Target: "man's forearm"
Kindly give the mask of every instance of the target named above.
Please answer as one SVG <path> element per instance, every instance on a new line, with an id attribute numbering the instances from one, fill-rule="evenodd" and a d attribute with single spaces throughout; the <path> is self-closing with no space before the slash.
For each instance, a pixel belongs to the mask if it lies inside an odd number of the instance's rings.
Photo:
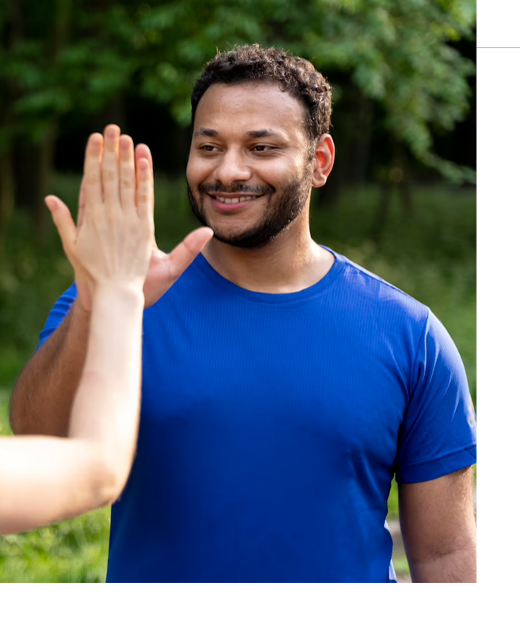
<path id="1" fill-rule="evenodd" d="M 89 314 L 75 304 L 66 319 L 31 359 L 22 372 L 15 386 L 11 400 L 10 415 L 11 428 L 15 434 L 38 434 L 64 436 L 68 434 L 70 414 L 74 396 L 78 386 L 86 354 L 90 319 Z"/>
<path id="2" fill-rule="evenodd" d="M 417 583 L 476 583 L 476 546 L 470 546 L 464 549 L 457 550 L 441 556 L 418 562 L 410 562 L 410 566 L 412 582 Z"/>

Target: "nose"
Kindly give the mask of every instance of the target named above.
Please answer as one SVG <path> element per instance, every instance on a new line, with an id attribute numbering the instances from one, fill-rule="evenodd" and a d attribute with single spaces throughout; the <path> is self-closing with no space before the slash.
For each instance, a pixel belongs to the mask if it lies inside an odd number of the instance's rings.
<path id="1" fill-rule="evenodd" d="M 229 149 L 221 157 L 214 172 L 215 179 L 223 185 L 230 188 L 234 183 L 248 181 L 251 177 L 251 173 L 250 169 L 245 161 L 245 158 L 239 150 Z"/>

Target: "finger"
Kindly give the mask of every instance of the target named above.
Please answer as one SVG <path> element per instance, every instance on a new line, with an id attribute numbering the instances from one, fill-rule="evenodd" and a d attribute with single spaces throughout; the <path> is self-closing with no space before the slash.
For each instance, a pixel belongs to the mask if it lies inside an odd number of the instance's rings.
<path id="1" fill-rule="evenodd" d="M 124 211 L 135 212 L 136 208 L 135 197 L 136 184 L 135 177 L 134 151 L 132 138 L 127 135 L 122 135 L 119 144 L 119 182 L 121 205 Z"/>
<path id="2" fill-rule="evenodd" d="M 90 136 L 87 144 L 85 157 L 83 185 L 85 200 L 85 206 L 89 205 L 94 206 L 101 207 L 103 202 L 103 198 L 101 186 L 101 172 L 100 168 L 101 156 L 103 149 L 103 136 L 99 133 L 95 133 Z"/>
<path id="3" fill-rule="evenodd" d="M 73 247 L 77 234 L 77 230 L 70 212 L 68 208 L 58 197 L 52 195 L 45 197 L 45 202 L 50 211 L 59 234 L 65 251 L 68 256 Z"/>
<path id="4" fill-rule="evenodd" d="M 148 160 L 143 158 L 138 161 L 137 165 L 138 173 L 137 171 L 138 182 L 137 211 L 140 217 L 153 222 L 153 185 L 151 173 L 151 166 Z"/>
<path id="5" fill-rule="evenodd" d="M 84 214 L 86 202 L 85 185 L 85 179 L 83 178 L 81 183 L 79 197 L 78 209 L 77 228 L 81 228 L 84 220 Z"/>
<path id="6" fill-rule="evenodd" d="M 118 155 L 119 151 L 119 138 L 120 130 L 118 126 L 112 124 L 106 127 L 104 135 L 104 146 L 102 160 L 102 174 L 104 198 L 106 208 L 111 209 L 121 206 L 119 194 L 119 159 Z"/>
<path id="7" fill-rule="evenodd" d="M 136 165 L 142 157 L 149 162 L 150 166 L 150 170 L 152 190 L 152 212 L 154 207 L 154 197 L 153 162 L 152 155 L 150 150 L 148 146 L 144 144 L 137 144 L 135 151 L 135 159 Z M 136 206 L 137 204 L 137 197 L 138 191 L 136 188 Z"/>
<path id="8" fill-rule="evenodd" d="M 192 232 L 169 254 L 170 270 L 172 281 L 176 280 L 186 269 L 193 261 L 213 236 L 213 231 L 207 227 L 201 227 Z"/>
<path id="9" fill-rule="evenodd" d="M 142 158 L 146 158 L 150 163 L 153 169 L 153 161 L 150 149 L 146 144 L 140 144 L 136 145 L 135 152 L 136 161 Z"/>

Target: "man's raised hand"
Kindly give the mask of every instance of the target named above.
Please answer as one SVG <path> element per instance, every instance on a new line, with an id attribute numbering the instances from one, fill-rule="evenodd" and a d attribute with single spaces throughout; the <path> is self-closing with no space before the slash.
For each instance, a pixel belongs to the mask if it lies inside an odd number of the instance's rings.
<path id="1" fill-rule="evenodd" d="M 153 224 L 153 170 L 151 154 L 147 146 L 140 145 L 134 150 L 132 139 L 127 135 L 120 136 L 118 126 L 110 125 L 105 130 L 104 136 L 92 134 L 87 144 L 84 172 L 80 195 L 77 228 L 66 205 L 55 196 L 47 196 L 46 201 L 61 236 L 65 251 L 74 268 L 79 304 L 86 312 L 91 310 L 93 289 L 98 281 L 104 282 L 109 274 L 112 280 L 117 276 L 126 280 L 133 271 L 135 280 L 144 280 L 145 306 L 151 306 L 168 290 L 201 251 L 214 233 L 208 228 L 200 228 L 192 232 L 169 254 L 160 251 L 155 243 Z M 126 250 L 121 249 L 122 241 L 126 241 Z M 99 258 L 103 242 L 103 259 Z"/>

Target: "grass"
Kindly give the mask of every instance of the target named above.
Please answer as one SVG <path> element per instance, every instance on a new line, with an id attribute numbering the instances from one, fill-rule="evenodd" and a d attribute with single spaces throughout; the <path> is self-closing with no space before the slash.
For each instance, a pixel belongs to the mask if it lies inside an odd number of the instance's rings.
<path id="1" fill-rule="evenodd" d="M 372 188 L 344 194 L 334 206 L 324 208 L 319 205 L 319 196 L 312 212 L 312 230 L 314 238 L 374 272 L 429 306 L 445 325 L 458 347 L 466 367 L 472 395 L 476 404 L 475 191 L 444 187 L 416 188 L 413 219 L 406 218 L 396 202 L 391 205 L 389 219 L 381 241 L 376 245 L 370 238 L 378 195 L 378 190 Z M 16 213 L 10 234 L 0 255 L 0 435 L 10 435 L 7 417 L 8 398 L 14 381 L 37 345 L 38 334 L 54 301 L 72 283 L 72 272 L 61 250 L 59 240 L 50 223 L 48 242 L 39 248 L 34 245 L 29 216 L 20 211 Z M 106 573 L 109 527 L 109 509 L 103 509 L 78 518 L 25 534 L 0 537 L 0 582 L 103 582 Z M 182 236 L 197 226 L 189 210 L 182 180 L 172 183 L 159 176 L 156 182 L 156 228 L 158 244 L 164 250 L 172 249 Z M 71 207 L 75 206 L 79 181 L 78 176 L 56 176 L 51 192 L 63 198 Z M 398 517 L 397 492 L 394 482 L 389 500 L 389 517 Z M 402 556 L 394 563 L 397 573 L 406 574 L 408 570 L 406 559 Z"/>
<path id="2" fill-rule="evenodd" d="M 393 563 L 394 567 L 397 577 L 402 576 L 410 576 L 410 571 L 409 567 L 408 562 L 405 556 L 399 556 L 393 558 Z"/>

